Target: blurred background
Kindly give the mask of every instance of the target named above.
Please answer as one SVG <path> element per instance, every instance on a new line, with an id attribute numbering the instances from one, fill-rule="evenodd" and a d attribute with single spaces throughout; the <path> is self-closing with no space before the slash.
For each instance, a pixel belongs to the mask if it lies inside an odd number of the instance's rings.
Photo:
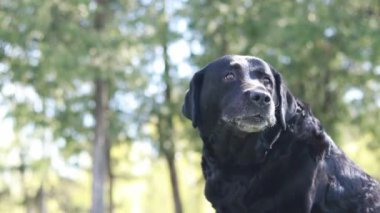
<path id="1" fill-rule="evenodd" d="M 225 54 L 239 54 L 256 55 L 266 60 L 282 73 L 291 91 L 311 105 L 313 111 L 336 142 L 357 163 L 376 178 L 380 178 L 380 42 L 380 0 L 297 0 L 291 1 L 271 0 L 22 0 L 0 0 L 0 212 L 24 212 L 29 213 L 64 212 L 193 213 L 208 213 L 213 211 L 203 194 L 204 184 L 200 166 L 201 142 L 190 122 L 181 115 L 181 105 L 192 74 L 212 60 Z"/>

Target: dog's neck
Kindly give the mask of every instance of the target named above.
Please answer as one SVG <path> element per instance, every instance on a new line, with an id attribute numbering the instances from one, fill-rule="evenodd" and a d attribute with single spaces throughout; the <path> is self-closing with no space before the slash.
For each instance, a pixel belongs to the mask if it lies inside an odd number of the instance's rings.
<path id="1" fill-rule="evenodd" d="M 240 169 L 254 168 L 263 164 L 266 160 L 274 145 L 279 139 L 282 133 L 286 131 L 281 124 L 278 123 L 272 127 L 269 127 L 262 132 L 252 133 L 245 133 L 240 131 L 235 128 L 229 127 L 229 125 L 222 121 L 218 121 L 216 124 L 214 129 L 206 134 L 200 130 L 200 134 L 204 144 L 204 152 L 207 152 L 208 160 L 224 167 L 228 167 Z M 300 102 L 296 102 L 296 107 L 293 116 L 300 115 L 304 116 L 304 110 Z M 293 121 L 289 120 L 286 123 L 291 126 L 293 125 Z"/>
<path id="2" fill-rule="evenodd" d="M 208 160 L 225 167 L 237 168 L 254 167 L 263 163 L 265 160 L 268 153 L 281 134 L 282 130 L 281 125 L 276 125 L 272 127 L 268 128 L 264 131 L 256 133 L 243 133 L 233 128 L 228 128 L 228 125 L 223 122 L 218 122 L 213 132 L 207 135 L 201 135 L 204 143 L 204 152 L 207 152 Z"/>

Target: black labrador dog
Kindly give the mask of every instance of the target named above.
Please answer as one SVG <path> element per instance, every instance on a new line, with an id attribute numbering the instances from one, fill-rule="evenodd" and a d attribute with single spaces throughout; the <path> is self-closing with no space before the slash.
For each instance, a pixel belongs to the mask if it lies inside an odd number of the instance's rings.
<path id="1" fill-rule="evenodd" d="M 307 106 L 292 95 L 284 84 L 281 75 L 262 59 L 250 56 L 228 55 L 215 60 L 196 73 L 192 79 L 183 106 L 183 114 L 192 121 L 194 127 L 197 127 L 204 144 L 203 148 L 202 167 L 206 183 L 205 194 L 217 213 L 353 213 L 380 213 L 380 185 L 351 161 L 346 156 L 334 143 L 321 126 L 319 120 L 313 116 Z"/>

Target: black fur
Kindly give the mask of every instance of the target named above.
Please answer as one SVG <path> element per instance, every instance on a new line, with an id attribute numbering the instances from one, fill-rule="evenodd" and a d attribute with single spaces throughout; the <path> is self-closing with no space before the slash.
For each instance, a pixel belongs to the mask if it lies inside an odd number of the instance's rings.
<path id="1" fill-rule="evenodd" d="M 211 63 L 195 75 L 186 96 L 183 112 L 185 116 L 193 121 L 194 127 L 198 127 L 199 132 L 204 144 L 202 160 L 202 169 L 206 182 L 205 195 L 218 213 L 380 213 L 380 187 L 378 183 L 347 158 L 343 152 L 338 148 L 323 129 L 318 119 L 314 117 L 308 107 L 292 95 L 285 86 L 279 73 L 271 68 L 274 81 L 273 90 L 268 87 L 268 94 L 272 95 L 271 100 L 276 104 L 275 115 L 277 121 L 275 125 L 266 128 L 259 132 L 246 132 L 237 130 L 235 126 L 221 119 L 222 113 L 225 106 L 222 101 L 228 92 L 237 96 L 241 95 L 241 91 L 229 91 L 240 89 L 237 82 L 235 86 L 219 83 L 215 73 L 227 69 L 230 62 L 235 56 L 225 56 Z M 257 67 L 261 62 L 256 61 L 249 64 L 247 70 L 252 66 Z M 248 75 L 259 80 L 258 75 Z M 236 103 L 242 104 L 247 102 L 241 101 Z"/>

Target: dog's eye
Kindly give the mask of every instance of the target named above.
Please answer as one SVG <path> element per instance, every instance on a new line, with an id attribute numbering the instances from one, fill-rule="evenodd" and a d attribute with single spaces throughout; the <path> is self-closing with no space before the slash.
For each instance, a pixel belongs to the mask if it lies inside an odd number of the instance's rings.
<path id="1" fill-rule="evenodd" d="M 263 84 L 266 85 L 271 85 L 271 79 L 268 77 L 264 77 L 262 80 Z"/>
<path id="2" fill-rule="evenodd" d="M 226 74 L 224 78 L 225 81 L 231 81 L 235 80 L 235 74 L 231 72 L 230 72 Z"/>

